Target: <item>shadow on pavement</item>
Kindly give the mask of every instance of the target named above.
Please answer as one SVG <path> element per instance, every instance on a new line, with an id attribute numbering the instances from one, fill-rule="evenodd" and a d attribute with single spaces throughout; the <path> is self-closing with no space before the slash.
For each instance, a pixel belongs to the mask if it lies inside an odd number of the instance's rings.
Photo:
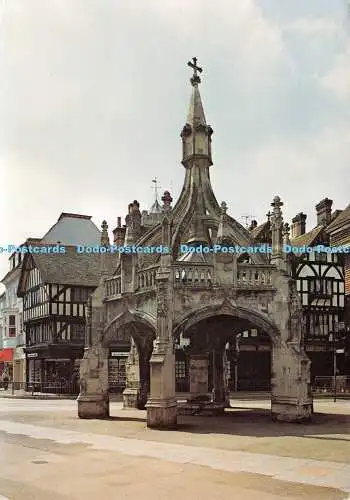
<path id="1" fill-rule="evenodd" d="M 299 423 L 276 422 L 271 419 L 270 410 L 258 409 L 247 409 L 236 411 L 232 408 L 222 416 L 212 417 L 197 416 L 193 417 L 178 417 L 179 430 L 199 434 L 207 434 L 212 433 L 259 437 L 267 437 L 290 436 L 302 437 L 316 435 L 321 439 L 330 440 L 348 440 L 345 438 L 335 437 L 329 437 L 329 435 L 340 434 L 345 434 L 350 436 L 350 415 L 338 414 L 314 413 L 311 422 Z M 321 437 L 322 433 L 328 436 Z"/>

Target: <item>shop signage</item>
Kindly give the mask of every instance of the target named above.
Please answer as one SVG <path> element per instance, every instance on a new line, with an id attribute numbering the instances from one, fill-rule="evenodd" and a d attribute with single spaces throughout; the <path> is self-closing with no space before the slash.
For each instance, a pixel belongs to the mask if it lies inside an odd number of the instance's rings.
<path id="1" fill-rule="evenodd" d="M 29 358 L 34 358 L 38 357 L 38 353 L 30 353 L 26 356 Z"/>
<path id="2" fill-rule="evenodd" d="M 315 352 L 325 352 L 330 351 L 328 350 L 330 349 L 325 346 L 317 346 L 319 345 L 313 346 L 310 345 L 306 346 L 306 351 Z"/>
<path id="3" fill-rule="evenodd" d="M 127 352 L 111 352 L 111 357 L 123 357 L 121 356 L 127 357 L 129 353 Z"/>

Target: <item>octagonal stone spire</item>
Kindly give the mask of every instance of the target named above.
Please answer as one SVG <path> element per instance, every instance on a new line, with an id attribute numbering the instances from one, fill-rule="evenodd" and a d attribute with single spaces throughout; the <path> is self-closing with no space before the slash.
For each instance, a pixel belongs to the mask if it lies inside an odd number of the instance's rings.
<path id="1" fill-rule="evenodd" d="M 183 157 L 182 162 L 185 167 L 190 166 L 195 159 L 205 159 L 209 165 L 212 165 L 211 150 L 211 136 L 213 132 L 212 128 L 206 124 L 206 120 L 203 106 L 198 86 L 201 81 L 198 72 L 202 72 L 202 68 L 197 66 L 197 58 L 193 57 L 193 62 L 188 62 L 188 66 L 194 69 L 194 74 L 190 80 L 193 88 L 186 122 L 181 134 L 183 142 Z"/>

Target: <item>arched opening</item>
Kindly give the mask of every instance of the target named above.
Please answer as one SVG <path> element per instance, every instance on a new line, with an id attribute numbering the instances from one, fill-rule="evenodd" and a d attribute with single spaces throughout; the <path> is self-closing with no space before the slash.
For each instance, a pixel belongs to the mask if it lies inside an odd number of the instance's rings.
<path id="1" fill-rule="evenodd" d="M 112 325 L 103 340 L 103 347 L 107 349 L 108 355 L 108 391 L 110 395 L 122 394 L 126 387 L 126 366 L 132 343 L 132 328 L 126 326 L 122 326 L 117 329 Z"/>
<path id="2" fill-rule="evenodd" d="M 262 314 L 239 308 L 228 313 L 215 312 L 211 307 L 207 307 L 192 316 L 190 320 L 181 322 L 175 329 L 174 333 L 176 345 L 176 391 L 186 393 L 195 391 L 210 394 L 223 392 L 216 385 L 224 383 L 226 392 L 247 391 L 271 391 L 271 376 L 272 346 L 279 335 L 277 328 Z M 196 388 L 192 378 L 200 380 Z M 196 374 L 195 363 L 198 369 Z"/>
<path id="3" fill-rule="evenodd" d="M 139 408 L 144 408 L 147 401 L 150 385 L 150 366 L 149 362 L 152 352 L 155 335 L 155 331 L 153 325 L 143 317 L 128 313 L 118 317 L 112 321 L 105 330 L 103 337 L 102 344 L 103 348 L 109 352 L 108 367 L 108 390 L 109 394 L 118 393 L 123 394 L 124 407 Z"/>
<path id="4" fill-rule="evenodd" d="M 271 390 L 271 379 L 272 345 L 271 340 L 268 334 L 262 330 L 251 328 L 235 335 L 233 340 L 229 342 L 229 346 L 227 350 L 227 356 L 229 363 L 229 373 L 228 382 L 230 391 L 235 393 L 244 391 L 251 392 L 266 392 Z"/>

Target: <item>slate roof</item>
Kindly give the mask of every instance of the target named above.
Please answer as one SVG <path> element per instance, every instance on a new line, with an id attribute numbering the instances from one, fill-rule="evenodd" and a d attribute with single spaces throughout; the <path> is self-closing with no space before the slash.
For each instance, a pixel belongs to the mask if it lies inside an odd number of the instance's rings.
<path id="1" fill-rule="evenodd" d="M 80 214 L 62 213 L 57 221 L 44 236 L 41 241 L 48 243 L 55 243 L 59 242 L 66 245 L 93 245 L 100 244 L 101 234 L 100 230 L 97 227 L 91 220 L 91 216 L 82 215 Z"/>
<path id="2" fill-rule="evenodd" d="M 101 255 L 97 254 L 77 253 L 75 247 L 66 247 L 66 254 L 26 254 L 26 259 L 31 255 L 37 268 L 39 269 L 43 282 L 47 283 L 51 283 L 78 286 L 86 286 L 97 287 L 99 280 Z"/>
<path id="3" fill-rule="evenodd" d="M 266 220 L 265 222 L 257 226 L 253 229 L 252 229 L 250 233 L 253 238 L 255 239 L 259 237 L 262 234 L 269 224 L 268 220 L 267 222 Z"/>
<path id="4" fill-rule="evenodd" d="M 327 227 L 327 231 L 331 230 L 331 231 L 336 228 L 342 224 L 345 224 L 346 222 L 350 222 L 350 203 Z"/>
<path id="5" fill-rule="evenodd" d="M 296 237 L 291 240 L 292 245 L 295 246 L 301 247 L 302 246 L 311 246 L 311 245 L 324 229 L 324 226 L 317 226 L 317 227 L 306 233 Z"/>
<path id="6" fill-rule="evenodd" d="M 150 209 L 149 213 L 152 214 L 162 214 L 163 212 L 162 207 L 158 201 L 158 199 L 157 198 Z"/>

